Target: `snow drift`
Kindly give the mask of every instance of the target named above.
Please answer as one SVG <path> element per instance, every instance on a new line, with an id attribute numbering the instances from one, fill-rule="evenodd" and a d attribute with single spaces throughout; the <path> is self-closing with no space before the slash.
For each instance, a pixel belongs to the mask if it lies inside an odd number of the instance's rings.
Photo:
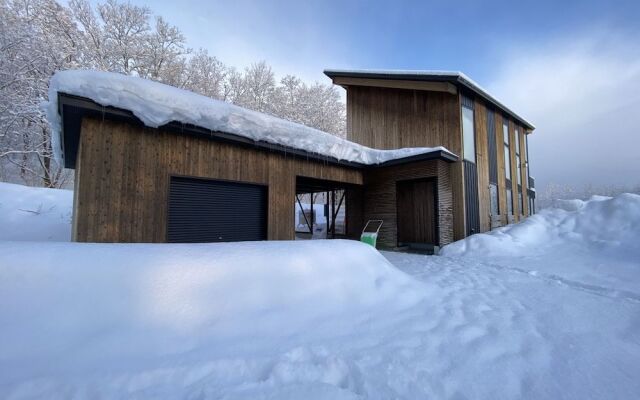
<path id="1" fill-rule="evenodd" d="M 375 249 L 359 242 L 335 240 L 299 242 L 252 242 L 225 244 L 195 244 L 191 245 L 39 243 L 35 252 L 33 245 L 25 242 L 0 242 L 0 344 L 0 389 L 35 376 L 46 376 L 56 380 L 61 374 L 82 381 L 93 368 L 105 372 L 115 368 L 130 371 L 152 360 L 156 366 L 169 356 L 194 354 L 209 348 L 209 355 L 226 351 L 225 342 L 242 337 L 252 337 L 251 344 L 259 347 L 270 340 L 288 345 L 289 338 L 303 332 L 309 337 L 331 335 L 348 332 L 352 323 L 378 315 L 391 314 L 414 304 L 423 297 L 421 284 L 395 268 Z"/>
<path id="2" fill-rule="evenodd" d="M 88 98 L 103 106 L 111 106 L 130 111 L 147 126 L 156 128 L 174 121 L 195 125 L 202 128 L 234 134 L 258 141 L 262 141 L 307 151 L 338 159 L 365 164 L 378 164 L 390 160 L 439 151 L 450 152 L 443 147 L 426 148 L 408 148 L 393 150 L 381 150 L 369 148 L 316 129 L 257 112 L 150 80 L 114 73 L 83 70 L 69 70 L 58 72 L 51 78 L 48 95 L 49 101 L 46 105 L 47 118 L 52 127 L 53 147 L 55 152 L 60 150 L 59 139 L 61 124 L 57 101 L 59 92 Z"/>
<path id="3" fill-rule="evenodd" d="M 69 241 L 71 237 L 71 227 L 73 192 L 68 190 L 37 188 L 0 182 L 0 240 L 55 241 Z"/>
<path id="4" fill-rule="evenodd" d="M 441 255 L 452 256 L 470 256 L 485 257 L 532 254 L 543 252 L 552 247 L 562 244 L 571 244 L 606 250 L 613 250 L 624 247 L 625 252 L 640 252 L 640 195 L 626 193 L 613 198 L 594 195 L 589 201 L 573 200 L 557 201 L 554 208 L 545 209 L 519 223 L 500 228 L 487 233 L 477 234 L 444 247 Z"/>

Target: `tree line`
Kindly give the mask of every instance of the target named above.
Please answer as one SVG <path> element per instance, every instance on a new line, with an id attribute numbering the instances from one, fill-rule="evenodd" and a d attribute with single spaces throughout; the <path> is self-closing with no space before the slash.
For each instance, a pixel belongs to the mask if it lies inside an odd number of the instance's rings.
<path id="1" fill-rule="evenodd" d="M 95 6 L 85 0 L 70 0 L 66 6 L 54 0 L 0 0 L 0 180 L 24 183 L 37 186 L 58 187 L 69 185 L 73 176 L 52 156 L 51 133 L 42 108 L 42 103 L 47 100 L 48 82 L 54 71 L 77 68 L 110 71 L 147 78 L 300 123 L 341 136 L 345 130 L 345 108 L 335 87 L 319 83 L 307 84 L 294 75 L 287 75 L 278 81 L 272 68 L 264 61 L 254 63 L 242 70 L 227 65 L 203 49 L 190 49 L 184 34 L 150 9 L 115 0 L 108 0 Z"/>

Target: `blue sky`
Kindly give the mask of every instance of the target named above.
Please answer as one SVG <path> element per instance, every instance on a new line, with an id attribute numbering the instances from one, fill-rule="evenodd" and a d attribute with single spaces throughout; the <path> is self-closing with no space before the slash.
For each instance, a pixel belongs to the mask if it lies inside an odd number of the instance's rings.
<path id="1" fill-rule="evenodd" d="M 279 76 L 295 74 L 308 81 L 330 82 L 321 74 L 324 68 L 444 69 L 464 72 L 538 127 L 530 140 L 532 173 L 542 183 L 640 184 L 640 21 L 640 1 L 617 2 L 613 1 L 458 2 L 302 1 L 158 1 L 134 0 L 135 4 L 144 4 L 183 30 L 191 47 L 204 47 L 227 64 L 241 68 L 255 61 L 266 60 Z M 598 160 L 606 146 L 616 148 L 614 161 L 604 166 Z"/>

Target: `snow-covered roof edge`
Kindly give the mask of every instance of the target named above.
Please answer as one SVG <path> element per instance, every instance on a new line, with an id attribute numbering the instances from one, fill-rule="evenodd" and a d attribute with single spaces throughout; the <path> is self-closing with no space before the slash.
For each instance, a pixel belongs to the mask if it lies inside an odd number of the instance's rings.
<path id="1" fill-rule="evenodd" d="M 69 70 L 56 72 L 49 82 L 49 100 L 45 105 L 47 118 L 52 128 L 52 142 L 55 154 L 60 158 L 61 148 L 62 121 L 58 111 L 58 94 L 62 93 L 87 98 L 102 106 L 109 106 L 130 111 L 148 127 L 157 128 L 172 122 L 178 122 L 192 125 L 215 132 L 229 133 L 259 142 L 265 142 L 333 158 L 340 161 L 346 161 L 366 165 L 374 165 L 429 153 L 442 152 L 458 157 L 443 146 L 385 150 L 373 149 L 313 128 L 247 109 L 185 90 L 141 78 L 114 73 L 85 70 Z"/>
<path id="2" fill-rule="evenodd" d="M 522 123 L 528 128 L 533 130 L 536 127 L 526 119 L 516 113 L 495 97 L 480 85 L 462 72 L 458 71 L 428 70 L 374 70 L 352 69 L 325 69 L 324 74 L 331 78 L 335 76 L 355 76 L 367 77 L 375 79 L 387 78 L 392 79 L 404 79 L 427 80 L 433 79 L 458 82 L 495 105 Z"/>

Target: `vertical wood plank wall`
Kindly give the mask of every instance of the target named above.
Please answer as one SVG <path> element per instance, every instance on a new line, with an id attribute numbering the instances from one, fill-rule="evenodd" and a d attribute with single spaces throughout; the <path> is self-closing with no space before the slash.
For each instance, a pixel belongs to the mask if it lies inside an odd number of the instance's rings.
<path id="1" fill-rule="evenodd" d="M 480 231 L 485 232 L 491 229 L 490 224 L 490 203 L 489 180 L 488 138 L 487 127 L 487 111 L 484 103 L 476 99 L 474 102 L 475 135 L 476 161 L 478 176 L 478 191 L 479 209 Z"/>
<path id="2" fill-rule="evenodd" d="M 209 140 L 116 122 L 90 119 L 84 119 L 76 168 L 76 185 L 73 235 L 75 241 L 94 242 L 165 242 L 169 175 L 179 175 L 239 181 L 268 185 L 268 239 L 294 239 L 294 204 L 296 179 L 297 175 L 362 185 L 362 171 L 314 161 L 299 160 L 272 153 L 220 143 Z"/>
<path id="3" fill-rule="evenodd" d="M 500 221 L 503 225 L 508 223 L 507 215 L 508 209 L 507 205 L 505 169 L 506 165 L 504 157 L 504 141 L 502 129 L 503 120 L 507 119 L 509 128 L 510 144 L 512 196 L 514 216 L 515 221 L 521 220 L 520 215 L 529 216 L 528 201 L 528 181 L 526 173 L 526 156 L 523 146 L 525 142 L 525 128 L 506 118 L 500 112 L 495 112 L 496 145 L 497 151 L 499 204 Z M 476 98 L 474 106 L 475 114 L 476 150 L 477 158 L 481 232 L 491 230 L 488 151 L 487 144 L 487 105 Z M 523 211 L 519 209 L 516 160 L 515 139 L 515 128 L 519 130 L 520 144 L 520 153 L 521 159 L 520 168 L 524 206 Z"/>
<path id="4" fill-rule="evenodd" d="M 442 92 L 402 89 L 381 88 L 358 86 L 347 86 L 347 139 L 371 147 L 383 149 L 391 149 L 405 147 L 424 147 L 443 146 L 457 155 L 462 155 L 461 111 L 460 110 L 459 95 Z M 465 236 L 464 182 L 462 160 L 448 165 L 453 197 L 453 226 L 455 241 Z"/>
<path id="5" fill-rule="evenodd" d="M 504 147 L 503 122 L 503 117 L 501 113 L 497 112 L 495 113 L 496 137 L 498 172 L 498 184 L 499 204 L 500 222 L 503 226 L 507 224 L 507 215 L 506 186 Z"/>

